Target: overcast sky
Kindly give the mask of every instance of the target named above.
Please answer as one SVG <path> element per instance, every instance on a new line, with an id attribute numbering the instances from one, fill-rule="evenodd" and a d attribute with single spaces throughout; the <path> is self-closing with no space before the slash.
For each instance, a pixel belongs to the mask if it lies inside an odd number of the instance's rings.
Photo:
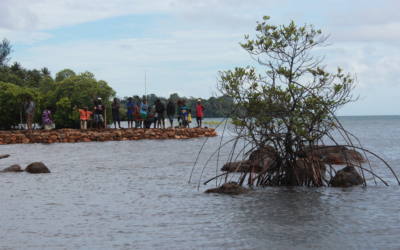
<path id="1" fill-rule="evenodd" d="M 299 24 L 312 24 L 330 36 L 330 46 L 323 49 L 326 56 L 325 64 L 331 67 L 341 66 L 347 71 L 357 75 L 358 82 L 354 93 L 360 97 L 356 103 L 349 104 L 340 111 L 340 115 L 400 115 L 400 10 L 400 0 L 367 1 L 361 0 L 346 1 L 342 0 L 309 0 L 305 1 L 291 0 L 155 0 L 63 0 L 0 0 L 0 39 L 5 38 L 9 39 L 13 45 L 12 62 L 17 61 L 27 68 L 37 68 L 48 67 L 53 74 L 68 67 L 76 72 L 91 71 L 97 78 L 107 81 L 117 92 L 119 97 L 144 94 L 144 76 L 146 71 L 148 92 L 163 96 L 176 92 L 182 95 L 206 98 L 218 92 L 216 88 L 217 71 L 231 69 L 236 66 L 254 65 L 253 61 L 238 43 L 242 41 L 244 34 L 254 34 L 255 23 L 265 15 L 270 15 L 274 24 L 285 24 L 292 20 Z"/>

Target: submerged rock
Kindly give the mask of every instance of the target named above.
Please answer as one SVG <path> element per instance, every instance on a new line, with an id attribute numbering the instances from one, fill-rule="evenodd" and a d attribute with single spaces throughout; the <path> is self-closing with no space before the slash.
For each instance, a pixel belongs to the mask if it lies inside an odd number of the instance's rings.
<path id="1" fill-rule="evenodd" d="M 3 154 L 5 155 L 0 155 L 0 159 L 7 158 L 11 155 L 8 154 Z"/>
<path id="2" fill-rule="evenodd" d="M 216 193 L 232 195 L 236 195 L 243 194 L 248 192 L 248 189 L 245 188 L 241 186 L 235 182 L 228 182 L 219 187 L 206 190 L 205 193 Z"/>
<path id="3" fill-rule="evenodd" d="M 48 173 L 50 173 L 50 171 L 44 163 L 40 162 L 33 162 L 26 167 L 25 171 L 33 174 Z"/>
<path id="4" fill-rule="evenodd" d="M 330 182 L 331 187 L 349 187 L 363 184 L 363 179 L 353 166 L 346 166 L 346 167 L 338 171 L 335 176 L 334 176 Z"/>
<path id="5" fill-rule="evenodd" d="M 6 168 L 1 171 L 2 172 L 21 172 L 23 171 L 20 165 L 16 164 L 12 165 L 11 166 Z"/>

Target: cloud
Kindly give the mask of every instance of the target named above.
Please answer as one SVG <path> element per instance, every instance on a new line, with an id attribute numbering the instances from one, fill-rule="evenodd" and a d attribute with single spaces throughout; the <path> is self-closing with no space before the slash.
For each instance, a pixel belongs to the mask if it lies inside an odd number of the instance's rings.
<path id="1" fill-rule="evenodd" d="M 245 20 L 254 19 L 254 12 L 260 13 L 263 9 L 254 6 L 263 6 L 268 8 L 266 10 L 276 7 L 281 6 L 286 1 L 271 0 L 267 1 L 255 0 L 250 3 L 244 1 L 234 0 L 227 0 L 223 1 L 215 0 L 205 0 L 201 1 L 185 0 L 119 0 L 110 1 L 106 0 L 86 0 L 88 1 L 74 0 L 57 1 L 49 0 L 2 0 L 0 3 L 0 15 L 4 17 L 0 23 L 0 27 L 9 29 L 38 30 L 54 29 L 62 26 L 66 26 L 118 16 L 139 14 L 158 13 L 169 13 L 178 15 L 189 20 L 197 19 L 196 21 L 221 20 L 225 19 L 227 24 L 232 25 L 232 21 Z"/>
<path id="2" fill-rule="evenodd" d="M 149 90 L 161 95 L 165 96 L 172 92 L 178 92 L 190 95 L 205 97 L 209 96 L 216 86 L 217 71 L 233 67 L 232 62 L 245 65 L 250 61 L 247 54 L 241 49 L 237 43 L 231 43 L 232 39 L 236 40 L 242 34 L 235 34 L 223 35 L 219 33 L 193 30 L 192 32 L 175 32 L 165 38 L 134 38 L 105 41 L 83 41 L 65 44 L 36 46 L 27 50 L 22 54 L 18 54 L 16 60 L 24 62 L 24 66 L 29 68 L 46 66 L 54 73 L 65 68 L 71 68 L 77 72 L 92 71 L 96 76 L 109 82 L 117 91 L 122 96 L 133 94 L 143 90 L 143 80 L 144 74 L 147 70 L 149 81 Z"/>
<path id="3" fill-rule="evenodd" d="M 39 41 L 42 41 L 51 38 L 52 36 L 50 33 L 30 31 L 11 31 L 6 29 L 0 28 L 0 39 L 5 38 L 12 41 L 12 43 L 18 43 L 27 44 L 29 45 Z"/>

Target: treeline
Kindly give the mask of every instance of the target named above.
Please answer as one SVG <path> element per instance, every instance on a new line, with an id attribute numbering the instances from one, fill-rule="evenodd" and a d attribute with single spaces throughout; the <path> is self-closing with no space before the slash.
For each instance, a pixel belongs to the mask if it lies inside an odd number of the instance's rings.
<path id="1" fill-rule="evenodd" d="M 90 110 L 93 106 L 93 101 L 99 97 L 101 97 L 107 109 L 107 113 L 111 115 L 111 105 L 112 99 L 116 96 L 116 92 L 110 87 L 106 81 L 101 80 L 97 80 L 93 74 L 89 72 L 77 73 L 70 69 L 65 69 L 57 73 L 53 78 L 48 68 L 44 67 L 41 69 L 26 69 L 19 62 L 9 63 L 9 56 L 11 52 L 11 46 L 8 40 L 4 39 L 0 44 L 0 129 L 10 129 L 15 128 L 20 124 L 25 123 L 25 117 L 24 108 L 28 100 L 32 99 L 36 105 L 34 121 L 39 124 L 41 123 L 41 114 L 44 109 L 48 108 L 52 111 L 55 122 L 57 128 L 70 128 L 79 127 L 79 115 L 75 108 L 89 107 Z M 221 97 L 212 97 L 202 101 L 205 108 L 205 117 L 220 117 L 225 116 L 232 106 L 232 99 L 223 96 Z M 188 98 L 179 96 L 178 94 L 172 94 L 168 97 L 175 102 L 180 99 L 184 99 L 188 107 L 194 108 L 197 98 L 193 97 Z M 145 97 L 150 105 L 154 104 L 155 100 L 159 99 L 166 103 L 166 98 L 150 94 Z M 121 117 L 124 121 L 126 114 L 126 109 L 125 105 L 128 96 L 121 99 Z"/>

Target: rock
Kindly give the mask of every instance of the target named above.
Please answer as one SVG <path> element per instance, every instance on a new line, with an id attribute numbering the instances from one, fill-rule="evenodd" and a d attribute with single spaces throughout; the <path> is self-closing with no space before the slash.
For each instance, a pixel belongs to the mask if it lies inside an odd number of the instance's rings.
<path id="1" fill-rule="evenodd" d="M 47 167 L 46 165 L 41 162 L 34 162 L 30 164 L 25 168 L 25 171 L 33 174 L 46 173 L 50 173 L 50 171 Z"/>
<path id="2" fill-rule="evenodd" d="M 273 161 L 271 161 L 273 160 L 268 158 L 261 162 L 263 163 L 261 165 L 260 162 L 256 162 L 248 160 L 241 161 L 235 162 L 229 162 L 223 165 L 223 166 L 220 171 L 235 172 L 250 172 L 259 173 L 265 170 L 271 165 Z"/>
<path id="3" fill-rule="evenodd" d="M 178 129 L 138 129 L 124 129 L 120 130 L 110 129 L 95 129 L 87 130 L 65 129 L 52 130 L 51 132 L 42 130 L 37 130 L 27 133 L 24 131 L 0 131 L 0 144 L 29 143 L 55 143 L 62 142 L 67 143 L 95 141 L 110 141 L 114 140 L 118 141 L 129 140 L 152 139 L 184 139 L 211 136 L 217 136 L 215 129 L 180 128 Z M 5 156 L 1 155 L 0 159 Z"/>
<path id="4" fill-rule="evenodd" d="M 276 150 L 271 146 L 266 145 L 266 146 L 263 147 L 255 150 L 250 153 L 249 158 L 250 161 L 258 161 L 263 160 L 267 158 L 275 158 Z"/>
<path id="5" fill-rule="evenodd" d="M 13 165 L 2 170 L 1 172 L 21 172 L 23 171 L 20 165 L 16 164 Z"/>
<path id="6" fill-rule="evenodd" d="M 236 162 L 229 162 L 224 165 L 221 169 L 222 171 L 233 172 L 250 172 L 259 173 L 264 171 L 270 167 L 274 162 L 276 152 L 274 148 L 270 146 L 266 146 L 264 147 L 253 151 L 249 154 L 249 158 L 250 159 Z"/>
<path id="7" fill-rule="evenodd" d="M 0 159 L 7 158 L 11 155 L 8 154 L 3 154 L 5 155 L 0 155 Z"/>
<path id="8" fill-rule="evenodd" d="M 249 172 L 251 169 L 250 161 L 249 160 L 245 160 L 243 161 L 233 162 L 229 162 L 223 165 L 223 166 L 221 169 L 221 171 L 234 172 Z"/>
<path id="9" fill-rule="evenodd" d="M 320 160 L 327 164 L 338 165 L 358 164 L 365 162 L 364 157 L 357 150 L 349 149 L 344 146 L 316 146 L 312 149 L 306 149 L 306 155 L 320 158 Z"/>
<path id="10" fill-rule="evenodd" d="M 363 184 L 363 179 L 353 166 L 346 166 L 346 167 L 338 171 L 337 172 L 330 182 L 331 187 L 349 187 Z"/>
<path id="11" fill-rule="evenodd" d="M 241 186 L 235 182 L 228 182 L 219 187 L 206 190 L 205 193 L 216 193 L 232 195 L 237 195 L 247 193 L 249 190 Z"/>

